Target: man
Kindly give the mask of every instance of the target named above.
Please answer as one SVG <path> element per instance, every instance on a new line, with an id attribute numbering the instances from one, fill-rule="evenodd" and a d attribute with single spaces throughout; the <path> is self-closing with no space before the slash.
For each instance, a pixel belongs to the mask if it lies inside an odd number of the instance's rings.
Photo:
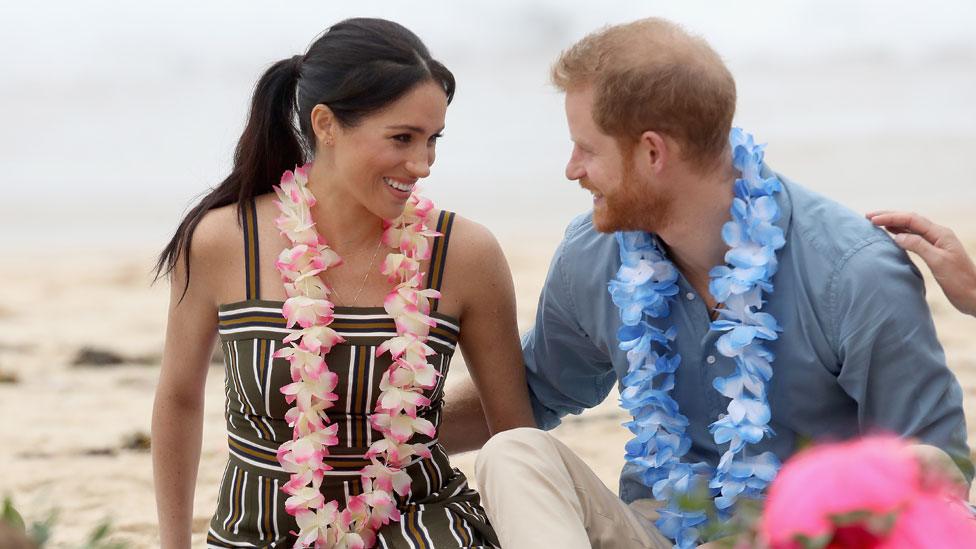
<path id="1" fill-rule="evenodd" d="M 565 175 L 593 194 L 593 213 L 574 219 L 554 257 L 539 304 L 535 327 L 522 338 L 528 383 L 538 427 L 550 430 L 566 415 L 600 404 L 615 383 L 621 384 L 625 404 L 639 416 L 630 426 L 641 437 L 629 445 L 618 498 L 575 455 L 543 430 L 519 429 L 498 434 L 482 450 L 475 468 L 487 510 L 504 547 L 691 547 L 703 536 L 702 513 L 681 511 L 678 496 L 708 482 L 719 510 L 727 513 L 738 494 L 758 493 L 783 461 L 809 440 L 845 438 L 879 429 L 919 440 L 919 452 L 938 459 L 948 453 L 971 480 L 960 387 L 946 366 L 924 298 L 921 278 L 902 251 L 884 233 L 850 211 L 776 175 L 761 163 L 761 151 L 738 132 L 734 151 L 729 140 L 735 105 L 735 83 L 719 57 L 704 41 L 661 19 L 649 19 L 596 31 L 563 53 L 553 68 L 553 81 L 566 95 L 566 113 L 574 148 Z M 442 435 L 455 450 L 478 445 L 478 407 L 469 390 L 448 410 L 450 431 Z M 656 495 L 667 504 L 656 524 L 645 518 L 646 503 Z"/>

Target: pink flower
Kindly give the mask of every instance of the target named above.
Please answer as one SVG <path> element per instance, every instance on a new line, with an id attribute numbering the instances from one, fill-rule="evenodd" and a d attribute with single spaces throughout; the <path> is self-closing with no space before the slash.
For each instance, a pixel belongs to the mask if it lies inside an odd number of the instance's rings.
<path id="1" fill-rule="evenodd" d="M 307 205 L 309 208 L 315 205 L 316 201 L 313 195 L 307 188 L 307 171 L 304 166 L 300 168 L 296 168 L 295 172 L 287 171 L 282 175 L 279 185 L 274 189 L 279 200 L 285 205 L 291 207 L 299 205 Z"/>
<path id="2" fill-rule="evenodd" d="M 298 509 L 295 514 L 296 521 L 300 531 L 297 542 L 295 547 L 307 547 L 330 546 L 329 533 L 329 525 L 337 520 L 337 505 L 336 501 L 332 501 L 315 510 L 307 509 Z"/>
<path id="3" fill-rule="evenodd" d="M 804 547 L 803 538 L 823 543 L 826 548 L 852 548 L 905 549 L 917 547 L 959 548 L 976 546 L 976 522 L 968 514 L 959 499 L 952 496 L 946 486 L 923 482 L 920 465 L 907 442 L 893 436 L 873 436 L 854 441 L 822 445 L 803 451 L 787 462 L 771 485 L 760 527 L 760 536 L 772 549 L 799 549 Z M 891 528 L 890 516 L 896 521 Z"/>
<path id="4" fill-rule="evenodd" d="M 321 299 L 314 299 L 303 296 L 294 296 L 285 301 L 282 310 L 283 315 L 287 320 L 287 327 L 292 328 L 296 323 L 304 329 L 316 324 L 323 325 L 331 324 L 333 317 L 333 310 L 331 302 Z"/>
<path id="5" fill-rule="evenodd" d="M 404 226 L 395 223 L 386 227 L 382 237 L 384 243 L 391 247 L 398 248 L 411 258 L 421 260 L 430 259 L 430 237 L 440 235 L 435 231 L 428 230 L 422 223 L 409 224 Z"/>
<path id="6" fill-rule="evenodd" d="M 277 202 L 282 215 L 276 218 L 275 224 L 281 233 L 294 243 L 313 245 L 318 242 L 318 235 L 315 229 L 315 225 L 311 218 L 310 212 L 307 207 L 290 208 L 285 204 Z"/>
<path id="7" fill-rule="evenodd" d="M 297 244 L 291 248 L 285 249 L 280 253 L 275 265 L 281 274 L 284 280 L 291 282 L 300 282 L 305 279 L 315 277 L 324 270 L 341 264 L 343 260 L 330 248 L 321 244 L 312 246 L 305 244 Z"/>
<path id="8" fill-rule="evenodd" d="M 443 376 L 434 367 L 423 359 L 411 363 L 401 357 L 395 360 L 389 372 L 390 380 L 391 384 L 398 386 L 415 385 L 420 388 L 427 389 L 431 389 L 435 387 L 437 378 Z"/>
<path id="9" fill-rule="evenodd" d="M 314 354 L 325 353 L 329 352 L 334 345 L 346 341 L 337 332 L 327 326 L 318 325 L 314 325 L 291 334 L 284 338 L 284 343 L 290 343 L 297 340 L 301 340 L 298 347 L 302 350 Z"/>
<path id="10" fill-rule="evenodd" d="M 391 468 L 379 462 L 373 455 L 370 459 L 372 463 L 362 469 L 364 485 L 375 486 L 377 491 L 381 491 L 390 492 L 394 491 L 399 495 L 404 496 L 408 494 L 410 490 L 411 481 L 410 477 L 404 470 Z"/>
<path id="11" fill-rule="evenodd" d="M 401 253 L 389 253 L 380 267 L 382 274 L 386 275 L 389 281 L 395 283 L 408 279 L 415 273 L 419 271 L 420 265 L 418 260 L 408 257 Z"/>
<path id="12" fill-rule="evenodd" d="M 403 335 L 391 338 L 383 342 L 377 347 L 376 356 L 380 356 L 385 352 L 389 351 L 393 360 L 401 359 L 411 363 L 426 362 L 426 357 L 435 354 L 433 350 L 414 334 L 407 333 Z"/>
<path id="13" fill-rule="evenodd" d="M 288 410 L 285 415 L 285 419 L 289 426 L 293 428 L 293 432 L 297 437 L 321 429 L 325 429 L 325 424 L 316 410 L 301 410 L 297 407 L 293 407 Z M 292 443 L 295 441 L 287 441 Z"/>
<path id="14" fill-rule="evenodd" d="M 430 289 L 418 290 L 403 282 L 395 291 L 388 294 L 384 301 L 384 307 L 388 314 L 394 318 L 398 333 L 402 334 L 409 333 L 422 337 L 427 335 L 430 328 L 436 326 L 436 322 L 428 315 L 430 307 L 428 298 L 441 296 L 438 291 Z"/>
<path id="15" fill-rule="evenodd" d="M 301 486 L 296 489 L 291 497 L 287 498 L 285 505 L 286 511 L 290 514 L 294 515 L 300 509 L 318 508 L 324 504 L 324 497 L 317 488 L 310 486 Z"/>
<path id="16" fill-rule="evenodd" d="M 373 443 L 369 448 L 365 456 L 371 460 L 375 457 L 380 455 L 384 456 L 385 463 L 392 468 L 401 468 L 406 467 L 410 462 L 413 455 L 422 455 L 430 456 L 430 451 L 422 444 L 403 444 L 389 438 L 384 438 Z"/>
<path id="17" fill-rule="evenodd" d="M 396 507 L 396 502 L 388 491 L 382 490 L 374 490 L 363 493 L 364 501 L 373 509 L 369 518 L 369 528 L 376 530 L 394 520 L 399 520 L 400 514 Z"/>
<path id="18" fill-rule="evenodd" d="M 377 413 L 370 416 L 370 421 L 373 428 L 383 433 L 388 434 L 399 443 L 403 443 L 407 441 L 416 433 L 420 433 L 432 438 L 435 433 L 435 429 L 432 423 L 424 418 L 414 417 L 404 414 L 395 414 Z"/>
<path id="19" fill-rule="evenodd" d="M 415 188 L 415 191 L 408 200 L 405 206 L 402 216 L 404 220 L 408 223 L 425 222 L 435 206 L 431 200 L 420 195 L 419 188 Z"/>
<path id="20" fill-rule="evenodd" d="M 912 549 L 922 547 L 928 547 L 944 549 L 960 549 L 976 547 L 976 521 L 965 507 L 961 500 L 938 493 L 927 493 L 916 496 L 898 517 L 886 540 L 879 545 L 878 549 Z"/>
<path id="21" fill-rule="evenodd" d="M 418 390 L 411 390 L 411 388 L 402 388 L 394 386 L 390 381 L 389 371 L 382 376 L 380 383 L 380 387 L 381 393 L 377 405 L 377 411 L 387 411 L 391 413 L 398 413 L 402 410 L 412 417 L 416 417 L 416 408 L 419 406 L 429 406 L 430 400 L 422 395 Z"/>

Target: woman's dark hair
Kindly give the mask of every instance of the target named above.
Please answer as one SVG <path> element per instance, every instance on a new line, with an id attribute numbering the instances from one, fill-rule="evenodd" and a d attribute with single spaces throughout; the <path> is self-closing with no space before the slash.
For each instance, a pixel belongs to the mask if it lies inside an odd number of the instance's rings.
<path id="1" fill-rule="evenodd" d="M 211 209 L 237 203 L 239 224 L 245 208 L 253 197 L 270 192 L 284 171 L 304 163 L 314 149 L 315 137 L 310 122 L 311 110 L 318 104 L 324 104 L 330 108 L 340 125 L 354 127 L 366 116 L 384 108 L 423 82 L 433 82 L 443 87 L 449 104 L 456 88 L 454 76 L 444 65 L 433 59 L 423 42 L 413 33 L 399 24 L 382 19 L 356 18 L 343 21 L 329 28 L 313 42 L 306 54 L 275 62 L 262 76 L 256 85 L 246 126 L 237 144 L 231 173 L 199 201 L 182 220 L 174 235 L 160 255 L 154 269 L 156 278 L 171 273 L 182 254 L 186 275 L 185 294 L 189 284 L 189 256 L 192 234 L 203 216 Z"/>

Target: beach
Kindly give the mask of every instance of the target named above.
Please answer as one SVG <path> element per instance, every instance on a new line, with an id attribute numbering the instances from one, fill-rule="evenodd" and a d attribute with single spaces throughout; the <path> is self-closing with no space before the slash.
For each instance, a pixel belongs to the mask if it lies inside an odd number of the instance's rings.
<path id="1" fill-rule="evenodd" d="M 150 286 L 151 251 L 109 250 L 95 253 L 76 249 L 31 257 L 29 251 L 20 252 L 28 264 L 45 266 L 26 270 L 21 262 L 1 264 L 0 278 L 0 372 L 17 380 L 0 384 L 0 441 L 0 492 L 13 496 L 18 509 L 29 519 L 39 520 L 55 509 L 59 515 L 50 547 L 75 546 L 100 520 L 111 519 L 114 540 L 125 541 L 133 547 L 158 546 L 151 460 L 141 438 L 147 436 L 164 330 L 168 295 L 166 282 Z M 626 419 L 616 402 L 616 391 L 602 405 L 567 420 L 553 432 L 589 462 L 604 482 L 614 491 L 628 432 L 619 425 Z M 227 456 L 223 409 L 223 368 L 214 363 L 208 373 L 202 455 L 194 503 L 194 546 L 202 545 L 209 518 L 216 505 L 217 489 Z M 976 443 L 976 322 L 952 309 L 923 266 L 928 285 L 928 299 L 949 364 L 964 389 L 971 447 Z M 556 240 L 534 242 L 523 239 L 502 240 L 516 283 L 520 329 L 531 327 L 537 299 Z M 70 364 L 85 346 L 112 352 L 124 361 L 120 365 L 78 366 Z M 966 218 L 940 220 L 956 224 L 971 253 L 976 253 L 976 228 Z M 454 464 L 473 477 L 474 452 L 455 456 Z M 459 353 L 454 359 L 448 387 L 466 375 Z"/>
<path id="2" fill-rule="evenodd" d="M 737 79 L 736 123 L 769 145 L 766 158 L 774 170 L 863 214 L 876 209 L 916 210 L 953 229 L 976 256 L 976 175 L 971 160 L 976 149 L 976 33 L 976 8 L 970 0 L 940 0 L 927 4 L 827 0 L 787 3 L 765 0 L 742 6 L 705 1 L 644 3 L 565 0 L 478 3 L 440 2 L 437 9 L 370 1 L 332 5 L 296 0 L 288 7 L 217 0 L 204 4 L 174 0 L 100 6 L 56 0 L 42 5 L 20 4 L 0 18 L 0 97 L 0 175 L 0 490 L 30 522 L 58 516 L 48 548 L 78 547 L 97 523 L 110 520 L 113 539 L 137 548 L 159 546 L 149 444 L 150 420 L 164 337 L 169 291 L 165 280 L 152 285 L 151 266 L 188 208 L 229 173 L 255 82 L 268 65 L 301 52 L 324 27 L 349 16 L 374 15 L 393 19 L 413 29 L 455 75 L 459 84 L 424 192 L 441 208 L 455 211 L 490 228 L 504 249 L 515 281 L 519 330 L 530 330 L 550 259 L 570 219 L 589 208 L 591 197 L 562 175 L 571 149 L 561 94 L 548 83 L 549 67 L 560 51 L 599 26 L 655 15 L 671 18 L 708 38 Z M 601 405 L 564 421 L 553 433 L 585 459 L 614 492 L 629 434 L 614 390 Z M 223 366 L 215 361 L 208 369 L 202 452 L 193 508 L 193 547 L 202 547 L 227 457 Z M 976 446 L 976 319 L 953 310 L 918 257 L 913 258 L 926 280 L 928 301 L 949 366 L 962 386 L 971 448 Z M 447 391 L 467 375 L 459 352 L 453 359 Z M 474 452 L 453 457 L 454 464 L 473 478 Z"/>

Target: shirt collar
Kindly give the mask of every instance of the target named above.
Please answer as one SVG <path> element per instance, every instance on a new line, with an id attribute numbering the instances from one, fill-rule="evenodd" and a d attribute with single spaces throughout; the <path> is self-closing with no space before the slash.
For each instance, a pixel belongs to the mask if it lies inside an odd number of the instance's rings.
<path id="1" fill-rule="evenodd" d="M 792 200 L 785 179 L 772 169 L 764 162 L 760 173 L 763 178 L 775 177 L 780 181 L 782 189 L 776 196 L 776 200 L 780 210 L 780 217 L 774 224 L 782 230 L 785 238 L 788 240 L 792 211 Z"/>

